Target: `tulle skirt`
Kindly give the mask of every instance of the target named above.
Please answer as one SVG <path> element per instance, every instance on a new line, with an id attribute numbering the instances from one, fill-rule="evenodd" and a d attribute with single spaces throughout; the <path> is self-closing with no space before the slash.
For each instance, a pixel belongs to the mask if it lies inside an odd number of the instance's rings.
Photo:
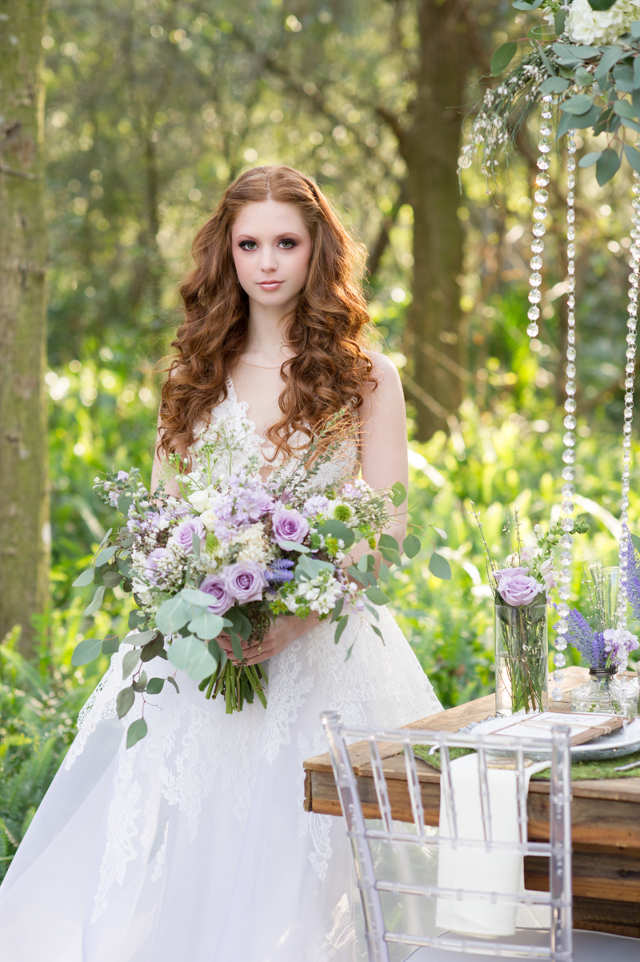
<path id="1" fill-rule="evenodd" d="M 355 962 L 366 958 L 349 848 L 342 818 L 304 812 L 303 759 L 327 751 L 319 716 L 324 709 L 339 710 L 347 724 L 402 725 L 440 709 L 429 681 L 390 612 L 380 610 L 384 645 L 360 615 L 352 614 L 338 646 L 333 643 L 333 627 L 323 624 L 309 631 L 268 662 L 268 709 L 256 702 L 228 716 L 221 698 L 209 703 L 189 678 L 176 671 L 180 695 L 169 685 L 144 707 L 150 733 L 129 750 L 123 737 L 137 707 L 122 721 L 114 715 L 115 696 L 122 686 L 121 651 L 112 656 L 111 665 L 80 715 L 78 732 L 18 850 L 0 890 L 0 952 L 4 962 Z M 175 672 L 169 663 L 153 664 L 154 676 Z M 344 655 L 353 641 L 350 659 Z"/>

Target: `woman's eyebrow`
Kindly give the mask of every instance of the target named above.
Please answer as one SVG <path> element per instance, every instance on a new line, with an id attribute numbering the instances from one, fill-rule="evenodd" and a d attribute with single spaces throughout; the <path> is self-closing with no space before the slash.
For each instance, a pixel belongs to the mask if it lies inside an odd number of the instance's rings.
<path id="1" fill-rule="evenodd" d="M 293 231 L 286 231 L 277 235 L 272 239 L 276 240 L 287 237 L 300 238 L 300 236 L 297 232 Z M 255 240 L 254 236 L 246 233 L 242 233 L 237 235 L 237 239 L 246 239 Z"/>

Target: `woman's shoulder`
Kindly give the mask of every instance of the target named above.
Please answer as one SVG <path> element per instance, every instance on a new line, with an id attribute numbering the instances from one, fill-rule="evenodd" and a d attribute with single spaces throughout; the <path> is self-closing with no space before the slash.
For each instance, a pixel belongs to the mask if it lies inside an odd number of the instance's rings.
<path id="1" fill-rule="evenodd" d="M 364 351 L 372 363 L 371 376 L 376 380 L 374 385 L 370 380 L 364 384 L 363 396 L 373 399 L 377 395 L 376 401 L 382 400 L 387 401 L 403 393 L 400 376 L 397 368 L 391 358 L 379 351 L 368 349 Z"/>

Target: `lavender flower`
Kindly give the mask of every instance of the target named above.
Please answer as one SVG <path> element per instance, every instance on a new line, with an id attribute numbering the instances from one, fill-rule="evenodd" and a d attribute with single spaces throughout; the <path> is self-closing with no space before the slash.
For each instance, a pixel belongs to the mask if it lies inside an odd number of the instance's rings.
<path id="1" fill-rule="evenodd" d="M 276 541 L 281 548 L 287 548 L 283 542 L 291 541 L 297 543 L 302 543 L 309 530 L 309 525 L 307 520 L 301 513 L 294 509 L 288 509 L 280 506 L 273 512 L 273 533 Z"/>
<path id="2" fill-rule="evenodd" d="M 632 540 L 629 535 L 626 540 L 626 548 L 625 555 L 622 560 L 626 570 L 627 582 L 627 597 L 634 613 L 635 618 L 640 619 L 640 568 L 638 562 L 638 556 Z"/>
<path id="3" fill-rule="evenodd" d="M 266 576 L 269 583 L 282 583 L 291 581 L 295 578 L 291 569 L 294 567 L 294 561 L 289 559 L 276 559 L 268 566 Z"/>
<path id="4" fill-rule="evenodd" d="M 254 561 L 241 561 L 229 566 L 224 571 L 224 581 L 226 589 L 230 595 L 241 603 L 262 600 L 263 590 L 267 585 L 264 569 Z"/>
<path id="5" fill-rule="evenodd" d="M 234 599 L 228 591 L 224 578 L 216 575 L 207 575 L 199 586 L 201 591 L 211 595 L 213 599 L 212 603 L 209 607 L 209 610 L 218 615 L 223 615 L 234 605 Z"/>

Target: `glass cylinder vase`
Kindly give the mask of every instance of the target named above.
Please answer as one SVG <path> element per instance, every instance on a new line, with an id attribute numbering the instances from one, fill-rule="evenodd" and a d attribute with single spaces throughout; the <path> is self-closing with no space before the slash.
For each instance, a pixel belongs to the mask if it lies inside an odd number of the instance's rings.
<path id="1" fill-rule="evenodd" d="M 543 599 L 527 605 L 513 606 L 502 603 L 495 603 L 495 659 L 496 681 L 496 715 L 507 716 L 519 711 L 544 711 L 547 705 L 548 657 L 547 606 Z"/>

